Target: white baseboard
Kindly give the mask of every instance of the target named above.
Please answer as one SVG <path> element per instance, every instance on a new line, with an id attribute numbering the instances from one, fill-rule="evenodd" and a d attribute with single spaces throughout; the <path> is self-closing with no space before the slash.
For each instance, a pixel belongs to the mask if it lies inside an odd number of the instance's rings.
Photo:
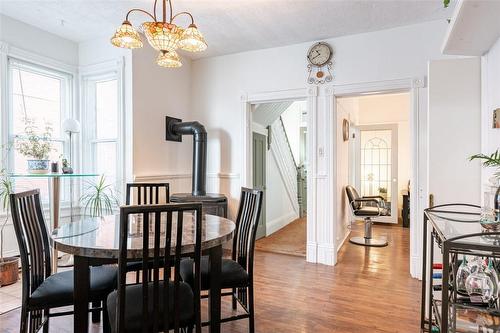
<path id="1" fill-rule="evenodd" d="M 306 246 L 306 260 L 307 262 L 316 263 L 317 261 L 317 243 L 315 242 L 308 242 Z"/>
<path id="2" fill-rule="evenodd" d="M 421 280 L 422 278 L 422 274 L 421 270 L 422 270 L 420 259 L 420 257 L 418 256 L 412 256 L 410 262 L 410 273 L 412 278 L 415 278 Z"/>
<path id="3" fill-rule="evenodd" d="M 350 229 L 346 228 L 346 232 L 344 236 L 340 242 L 338 243 L 337 248 L 337 252 L 341 249 L 347 239 L 349 238 L 351 231 Z"/>
<path id="4" fill-rule="evenodd" d="M 266 221 L 266 236 L 268 236 L 279 230 L 290 223 L 295 220 L 299 217 L 297 213 L 294 211 L 291 212 L 276 219 L 274 219 L 270 221 Z"/>
<path id="5" fill-rule="evenodd" d="M 333 266 L 336 264 L 336 252 L 335 248 L 333 244 L 325 243 L 323 244 L 318 244 L 317 251 L 317 263 Z"/>

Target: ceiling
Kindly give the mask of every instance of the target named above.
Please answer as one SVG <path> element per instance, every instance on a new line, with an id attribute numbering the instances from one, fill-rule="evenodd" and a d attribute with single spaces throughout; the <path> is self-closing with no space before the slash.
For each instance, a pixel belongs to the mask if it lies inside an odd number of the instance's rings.
<path id="1" fill-rule="evenodd" d="M 173 0 L 174 12 L 189 10 L 194 16 L 196 23 L 206 38 L 210 48 L 199 56 L 211 56 L 286 45 L 332 37 L 378 30 L 438 19 L 448 18 L 452 13 L 452 8 L 444 9 L 441 0 L 268 0 Z M 133 1 L 129 0 L 59 0 L 55 1 L 43 0 L 32 1 L 14 0 L 0 0 L 0 13 L 77 42 L 89 40 L 96 37 L 111 36 L 116 28 L 123 20 L 128 9 L 136 7 L 151 11 L 154 0 Z M 146 19 L 139 14 L 131 15 L 131 22 L 136 25 Z M 184 25 L 189 23 L 178 21 Z"/>

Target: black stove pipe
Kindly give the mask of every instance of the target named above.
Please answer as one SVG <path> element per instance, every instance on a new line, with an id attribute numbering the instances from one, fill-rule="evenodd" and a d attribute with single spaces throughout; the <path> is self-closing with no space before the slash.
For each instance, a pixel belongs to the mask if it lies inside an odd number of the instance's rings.
<path id="1" fill-rule="evenodd" d="M 196 121 L 192 122 L 179 122 L 171 123 L 171 127 L 170 130 L 177 135 L 193 135 L 193 154 L 192 177 L 192 196 L 206 196 L 206 175 L 207 153 L 207 133 L 203 125 Z"/>

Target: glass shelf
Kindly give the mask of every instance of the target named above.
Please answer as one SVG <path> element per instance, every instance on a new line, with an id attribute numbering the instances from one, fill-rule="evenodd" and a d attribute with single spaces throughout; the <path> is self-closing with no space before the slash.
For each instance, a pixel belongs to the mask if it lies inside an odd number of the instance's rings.
<path id="1" fill-rule="evenodd" d="M 450 323 L 455 322 L 455 327 L 450 326 L 448 332 L 464 333 L 500 333 L 500 312 L 489 310 L 485 308 L 475 307 L 453 303 L 450 306 L 450 310 L 449 314 L 450 318 Z M 434 300 L 434 313 L 440 327 L 441 317 L 441 300 Z M 455 317 L 456 321 L 451 319 Z"/>
<path id="2" fill-rule="evenodd" d="M 95 177 L 100 176 L 100 174 L 90 173 L 75 173 L 71 174 L 55 173 L 38 174 L 24 173 L 20 173 L 18 174 L 9 174 L 9 177 L 18 178 L 44 178 L 65 177 Z"/>

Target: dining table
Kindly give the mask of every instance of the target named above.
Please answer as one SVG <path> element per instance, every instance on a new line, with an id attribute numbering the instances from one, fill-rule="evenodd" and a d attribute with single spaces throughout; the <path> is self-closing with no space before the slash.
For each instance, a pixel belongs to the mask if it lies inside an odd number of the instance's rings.
<path id="1" fill-rule="evenodd" d="M 88 332 L 89 326 L 89 301 L 88 292 L 90 284 L 90 267 L 105 264 L 117 264 L 119 256 L 120 215 L 119 214 L 95 218 L 85 216 L 79 221 L 62 225 L 51 233 L 52 244 L 57 250 L 74 255 L 74 333 Z M 235 223 L 229 219 L 213 215 L 205 214 L 202 219 L 202 253 L 209 255 L 209 272 L 210 276 L 209 297 L 209 316 L 211 333 L 219 333 L 221 326 L 221 284 L 222 246 L 233 238 Z M 142 236 L 139 217 L 137 221 L 130 221 L 131 225 L 128 236 L 128 243 L 127 258 L 132 261 L 142 256 Z M 194 250 L 195 219 L 193 215 L 187 213 L 184 218 L 182 241 L 182 254 L 188 256 L 192 255 Z"/>

